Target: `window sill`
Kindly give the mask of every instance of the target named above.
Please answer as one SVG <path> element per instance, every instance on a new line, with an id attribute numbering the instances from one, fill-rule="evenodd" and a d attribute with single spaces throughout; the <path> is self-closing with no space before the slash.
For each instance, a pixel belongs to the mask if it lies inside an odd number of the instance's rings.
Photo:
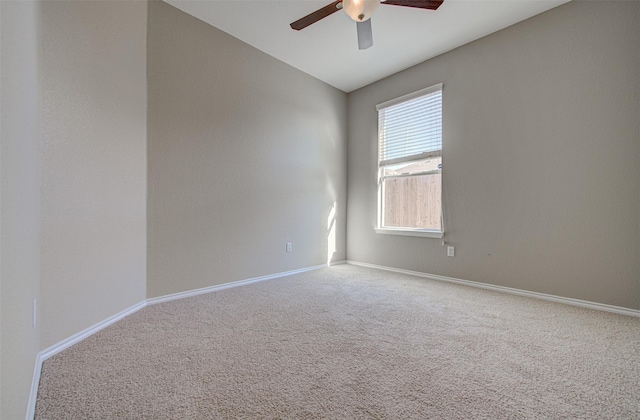
<path id="1" fill-rule="evenodd" d="M 406 236 L 412 236 L 432 238 L 440 239 L 444 237 L 444 232 L 438 231 L 418 229 L 410 229 L 378 228 L 374 228 L 375 232 L 379 234 L 397 235 Z"/>

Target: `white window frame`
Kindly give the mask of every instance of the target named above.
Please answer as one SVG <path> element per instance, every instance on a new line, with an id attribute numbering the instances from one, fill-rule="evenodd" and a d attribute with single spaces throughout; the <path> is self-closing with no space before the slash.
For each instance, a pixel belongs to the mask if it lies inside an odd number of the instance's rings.
<path id="1" fill-rule="evenodd" d="M 384 205 L 385 200 L 383 188 L 385 179 L 399 176 L 384 176 L 384 168 L 394 164 L 412 161 L 418 161 L 434 157 L 442 157 L 442 139 L 440 138 L 440 150 L 417 153 L 399 158 L 388 159 L 383 162 L 381 150 L 383 142 L 381 131 L 379 125 L 378 142 L 378 172 L 377 176 L 378 188 L 377 213 L 377 224 L 374 230 L 380 234 L 427 237 L 440 239 L 444 237 L 444 220 L 442 204 L 442 187 L 441 190 L 441 217 L 440 230 L 424 229 L 405 227 L 383 227 Z M 382 110 L 396 106 L 408 101 L 443 90 L 443 84 L 438 84 L 421 90 L 378 104 L 376 108 L 379 113 Z M 433 171 L 416 173 L 409 176 L 418 176 L 438 172 L 442 175 L 442 170 L 440 167 L 439 171 Z M 443 115 L 440 112 L 440 124 Z"/>

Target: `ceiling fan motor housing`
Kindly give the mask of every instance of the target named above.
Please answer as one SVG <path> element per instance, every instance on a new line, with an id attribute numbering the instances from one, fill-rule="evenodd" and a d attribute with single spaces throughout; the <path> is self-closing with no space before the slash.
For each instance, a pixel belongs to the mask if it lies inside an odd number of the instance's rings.
<path id="1" fill-rule="evenodd" d="M 365 21 L 369 19 L 378 7 L 380 4 L 380 0 L 342 0 L 342 8 L 354 21 L 359 22 Z"/>

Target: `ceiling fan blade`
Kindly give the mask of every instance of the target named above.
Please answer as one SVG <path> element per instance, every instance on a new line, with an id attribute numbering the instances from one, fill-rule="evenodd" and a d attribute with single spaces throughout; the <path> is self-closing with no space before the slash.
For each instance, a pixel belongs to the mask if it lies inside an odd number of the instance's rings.
<path id="1" fill-rule="evenodd" d="M 444 0 L 385 0 L 387 1 L 382 0 L 381 4 L 401 6 L 435 10 L 442 4 Z"/>
<path id="2" fill-rule="evenodd" d="M 357 30 L 358 42 L 358 46 L 359 50 L 363 50 L 368 48 L 372 46 L 373 44 L 372 32 L 371 19 L 360 22 L 356 22 Z"/>
<path id="3" fill-rule="evenodd" d="M 290 24 L 291 28 L 295 30 L 301 30 L 314 23 L 338 11 L 341 4 L 343 0 L 337 0 L 326 6 Z"/>

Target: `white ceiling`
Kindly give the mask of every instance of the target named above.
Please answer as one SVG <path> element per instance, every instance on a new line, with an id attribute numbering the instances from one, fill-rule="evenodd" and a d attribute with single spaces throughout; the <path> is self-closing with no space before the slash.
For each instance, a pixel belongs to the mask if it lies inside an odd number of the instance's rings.
<path id="1" fill-rule="evenodd" d="M 357 50 L 356 24 L 342 10 L 300 31 L 290 29 L 290 23 L 328 4 L 332 0 L 163 0 L 188 13 L 280 60 L 347 93 L 431 58 L 557 6 L 570 0 L 447 0 L 435 11 L 388 5 L 381 5 L 372 17 L 374 46 L 366 50 Z"/>

